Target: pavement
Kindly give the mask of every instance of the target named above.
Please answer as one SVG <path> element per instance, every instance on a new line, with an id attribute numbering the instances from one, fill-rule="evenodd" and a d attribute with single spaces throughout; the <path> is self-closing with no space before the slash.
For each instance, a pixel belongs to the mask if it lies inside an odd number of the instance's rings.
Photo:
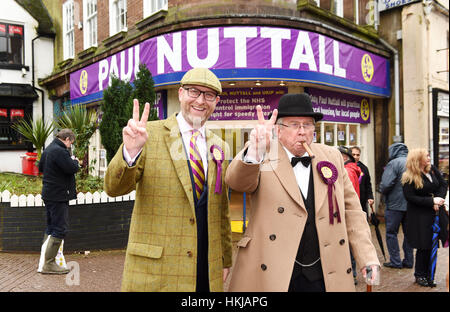
<path id="1" fill-rule="evenodd" d="M 125 254 L 125 250 L 108 250 L 106 251 L 97 251 L 69 253 L 65 254 L 65 259 L 72 271 L 66 275 L 44 275 L 37 272 L 39 253 L 16 253 L 0 252 L 0 292 L 120 292 Z M 433 288 L 417 286 L 414 282 L 414 269 L 393 269 L 381 267 L 381 284 L 373 287 L 372 292 L 448 292 L 445 279 L 449 269 L 449 248 L 439 248 L 436 276 L 435 280 L 437 287 Z M 376 247 L 380 263 L 384 263 L 384 259 L 375 237 L 373 226 L 371 226 L 373 243 Z M 358 292 L 366 292 L 366 286 L 361 275 L 359 273 L 357 277 L 358 284 L 356 288 Z M 241 235 L 233 232 L 234 246 Z M 385 238 L 384 223 L 379 226 L 384 240 Z M 400 234 L 399 239 L 401 243 L 404 235 Z M 225 289 L 228 289 L 228 279 L 225 283 Z"/>

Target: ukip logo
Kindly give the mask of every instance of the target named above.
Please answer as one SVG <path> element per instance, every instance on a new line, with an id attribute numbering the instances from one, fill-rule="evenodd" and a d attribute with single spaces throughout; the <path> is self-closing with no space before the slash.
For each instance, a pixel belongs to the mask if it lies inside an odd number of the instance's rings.
<path id="1" fill-rule="evenodd" d="M 361 67 L 362 75 L 364 79 L 366 82 L 370 82 L 372 80 L 374 73 L 374 68 L 373 63 L 371 58 L 368 54 L 364 54 L 361 61 Z"/>
<path id="2" fill-rule="evenodd" d="M 80 75 L 80 79 L 79 83 L 80 91 L 83 95 L 87 92 L 88 80 L 88 75 L 86 70 L 83 70 Z"/>

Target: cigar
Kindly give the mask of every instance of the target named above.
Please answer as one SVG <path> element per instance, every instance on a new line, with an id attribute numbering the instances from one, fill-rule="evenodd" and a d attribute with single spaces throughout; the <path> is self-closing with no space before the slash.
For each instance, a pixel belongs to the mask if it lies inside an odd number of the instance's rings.
<path id="1" fill-rule="evenodd" d="M 314 158 L 315 156 L 306 142 L 302 142 L 302 144 L 305 149 L 311 158 Z"/>

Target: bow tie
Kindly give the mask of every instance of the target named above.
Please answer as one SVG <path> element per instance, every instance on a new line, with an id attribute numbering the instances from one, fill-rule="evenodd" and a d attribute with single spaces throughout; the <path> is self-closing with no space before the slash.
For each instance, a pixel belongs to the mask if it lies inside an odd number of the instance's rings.
<path id="1" fill-rule="evenodd" d="M 307 156 L 299 157 L 294 157 L 296 156 L 292 157 L 291 162 L 292 167 L 296 167 L 294 166 L 300 161 L 304 167 L 308 167 L 310 165 L 311 161 L 311 157 Z"/>

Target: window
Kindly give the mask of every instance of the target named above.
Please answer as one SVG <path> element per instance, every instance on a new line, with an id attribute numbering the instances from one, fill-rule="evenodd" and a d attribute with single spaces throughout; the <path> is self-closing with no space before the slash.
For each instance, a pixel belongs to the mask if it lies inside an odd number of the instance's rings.
<path id="1" fill-rule="evenodd" d="M 97 0 L 84 0 L 83 3 L 84 25 L 84 50 L 93 46 L 97 46 Z"/>
<path id="2" fill-rule="evenodd" d="M 74 58 L 74 5 L 72 0 L 68 0 L 63 5 L 63 53 L 64 59 Z"/>
<path id="3" fill-rule="evenodd" d="M 343 17 L 343 0 L 332 0 L 332 13 L 340 17 Z"/>
<path id="4" fill-rule="evenodd" d="M 30 114 L 31 112 L 27 110 L 24 106 L 19 104 L 13 105 L 8 105 L 8 103 L 3 103 L 5 104 L 0 104 L 0 149 L 15 147 L 26 148 L 26 142 L 24 137 L 14 130 L 12 129 L 11 125 L 21 119 Z"/>
<path id="5" fill-rule="evenodd" d="M 327 122 L 316 122 L 316 128 L 314 136 L 314 142 L 322 143 L 331 146 L 335 146 L 344 145 L 348 147 L 358 145 L 360 144 L 360 124 L 345 123 Z"/>
<path id="6" fill-rule="evenodd" d="M 8 24 L 4 23 L 0 23 L 0 64 L 8 64 L 23 65 L 24 61 L 24 39 L 24 27 L 20 25 Z"/>
<path id="7" fill-rule="evenodd" d="M 125 0 L 110 0 L 110 34 L 111 36 L 121 31 L 126 31 L 127 29 L 127 1 Z"/>
<path id="8" fill-rule="evenodd" d="M 168 0 L 144 0 L 143 4 L 144 4 L 143 10 L 144 16 L 143 15 L 144 18 L 149 16 L 161 10 L 167 10 L 168 8 Z"/>

